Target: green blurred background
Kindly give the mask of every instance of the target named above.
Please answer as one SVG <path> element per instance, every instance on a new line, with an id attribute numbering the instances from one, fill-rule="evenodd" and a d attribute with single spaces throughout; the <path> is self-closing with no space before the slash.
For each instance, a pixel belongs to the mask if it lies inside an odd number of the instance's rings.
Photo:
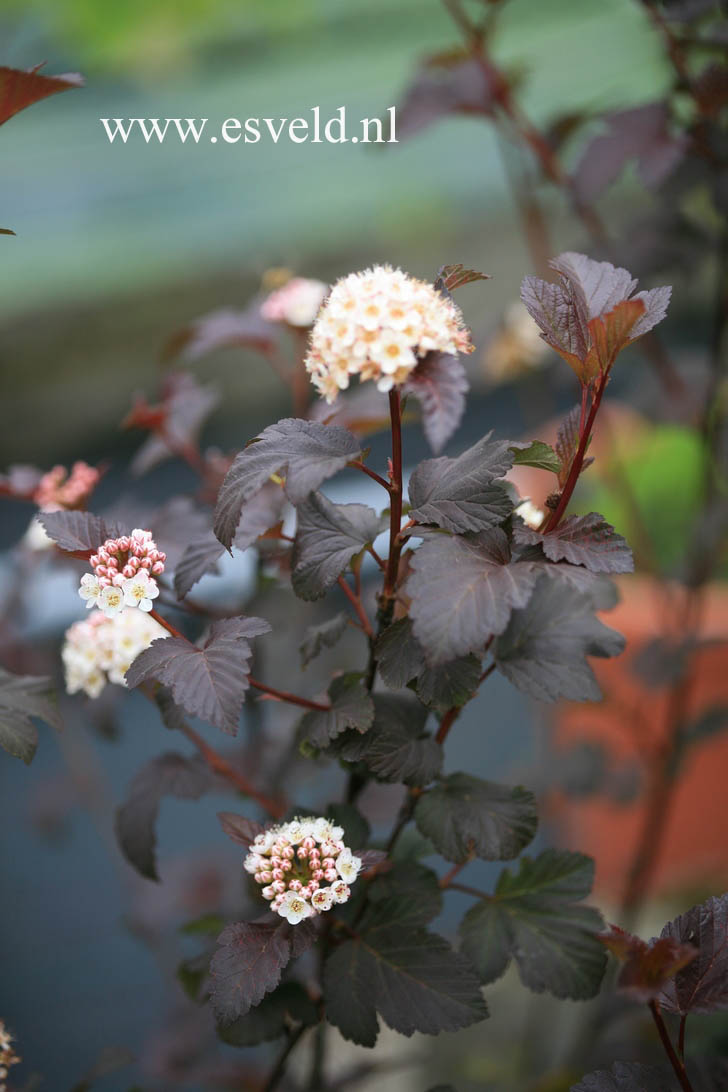
<path id="1" fill-rule="evenodd" d="M 49 74 L 80 69 L 88 85 L 35 106 L 4 125 L 0 139 L 0 212 L 18 238 L 4 238 L 0 295 L 0 358 L 4 379 L 3 464 L 10 459 L 46 462 L 109 449 L 109 429 L 116 429 L 134 388 L 154 389 L 157 353 L 173 329 L 213 307 L 244 304 L 271 263 L 327 279 L 374 260 L 388 260 L 427 277 L 445 260 L 470 263 L 495 275 L 485 291 L 464 295 L 466 316 L 481 337 L 517 293 L 520 278 L 533 266 L 524 246 L 495 136 L 479 119 L 446 119 L 396 146 L 260 144 L 146 144 L 139 138 L 109 146 L 99 117 L 209 117 L 211 129 L 230 116 L 295 116 L 319 104 L 324 116 L 343 104 L 354 117 L 379 115 L 398 100 L 419 57 L 457 43 L 457 34 L 438 0 L 246 0 L 138 0 L 110 4 L 92 0 L 1 0 L 2 63 L 23 68 L 47 59 Z M 668 81 L 653 33 L 638 5 L 629 0 L 511 0 L 501 18 L 496 45 L 497 59 L 521 74 L 522 103 L 539 124 L 577 107 L 598 111 L 655 98 Z M 221 441 L 240 444 L 240 408 L 254 428 L 284 404 L 283 393 L 259 363 L 238 354 L 220 354 L 204 365 L 205 375 L 223 375 L 230 399 L 215 420 Z M 588 245 L 558 203 L 551 210 L 564 245 Z M 28 429 L 29 422 L 43 419 L 43 429 Z"/>

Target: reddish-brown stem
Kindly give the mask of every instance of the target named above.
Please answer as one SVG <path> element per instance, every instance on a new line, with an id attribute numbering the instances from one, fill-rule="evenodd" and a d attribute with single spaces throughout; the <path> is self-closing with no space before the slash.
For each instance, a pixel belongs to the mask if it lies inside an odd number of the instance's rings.
<path id="1" fill-rule="evenodd" d="M 448 890 L 455 890 L 465 893 L 482 900 L 489 900 L 494 897 L 488 893 L 473 887 L 452 881 L 448 886 Z"/>
<path id="2" fill-rule="evenodd" d="M 384 600 L 393 600 L 398 572 L 401 543 L 398 543 L 402 517 L 402 449 L 401 426 L 401 406 L 399 389 L 395 388 L 389 394 L 392 440 L 392 461 L 391 482 L 389 487 L 391 500 L 390 509 L 390 535 L 389 552 L 383 590 Z"/>
<path id="3" fill-rule="evenodd" d="M 154 609 L 149 612 L 149 616 L 159 623 L 171 636 L 187 641 L 186 637 L 161 615 Z"/>
<path id="4" fill-rule="evenodd" d="M 661 1014 L 659 1005 L 652 999 L 648 1004 L 658 1031 L 664 1049 L 681 1086 L 684 1092 L 694 1092 L 683 1063 L 676 1053 Z"/>
<path id="5" fill-rule="evenodd" d="M 455 878 L 467 865 L 473 858 L 472 850 L 468 855 L 465 860 L 452 866 L 444 876 L 439 880 L 439 887 L 444 890 L 451 887 Z"/>
<path id="6" fill-rule="evenodd" d="M 378 554 L 374 548 L 371 545 L 367 547 L 367 550 L 382 571 L 386 570 L 386 565 L 382 558 Z"/>
<path id="7" fill-rule="evenodd" d="M 390 484 L 384 478 L 367 466 L 360 459 L 346 464 L 350 467 L 361 471 L 367 475 L 379 484 L 389 492 L 391 488 Z"/>
<path id="8" fill-rule="evenodd" d="M 257 802 L 264 811 L 273 818 L 280 818 L 287 810 L 287 802 L 275 800 L 261 793 L 248 781 L 246 777 L 212 747 L 193 729 L 184 722 L 179 727 L 180 731 L 193 743 L 211 770 L 225 778 L 239 791 Z"/>
<path id="9" fill-rule="evenodd" d="M 323 711 L 327 711 L 331 708 L 329 704 L 317 702 L 295 694 L 272 687 L 257 680 L 250 675 L 248 679 L 251 686 L 260 691 L 278 700 L 303 707 L 310 710 Z"/>
<path id="10" fill-rule="evenodd" d="M 360 621 L 362 628 L 368 637 L 373 639 L 375 634 L 362 603 L 360 596 L 353 591 L 342 574 L 338 578 L 338 584 L 348 598 Z"/>
<path id="11" fill-rule="evenodd" d="M 554 529 L 560 521 L 568 505 L 581 472 L 590 437 L 608 379 L 606 374 L 600 377 L 593 396 L 590 410 L 583 429 L 577 451 L 573 459 L 569 473 L 557 507 L 548 518 L 542 529 L 542 533 L 546 533 Z"/>

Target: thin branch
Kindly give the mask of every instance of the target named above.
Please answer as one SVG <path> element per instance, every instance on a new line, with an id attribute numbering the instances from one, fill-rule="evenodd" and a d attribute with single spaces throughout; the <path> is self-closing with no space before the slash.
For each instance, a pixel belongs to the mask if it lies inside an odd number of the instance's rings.
<path id="1" fill-rule="evenodd" d="M 310 710 L 323 711 L 329 711 L 330 705 L 326 703 L 317 702 L 301 696 L 269 686 L 250 676 L 248 680 L 251 686 L 260 691 L 278 700 L 303 707 Z"/>
<path id="2" fill-rule="evenodd" d="M 686 1071 L 684 1064 L 675 1051 L 661 1014 L 659 1005 L 652 999 L 647 1003 L 654 1020 L 664 1049 L 681 1086 L 684 1092 L 694 1092 Z"/>
<path id="3" fill-rule="evenodd" d="M 547 519 L 542 529 L 542 533 L 546 533 L 554 529 L 559 523 L 567 508 L 581 472 L 589 441 L 594 424 L 608 380 L 608 375 L 603 373 L 593 396 L 591 408 L 582 432 L 578 448 L 572 462 L 568 476 L 557 507 Z"/>
<path id="4" fill-rule="evenodd" d="M 353 591 L 343 575 L 339 575 L 337 582 L 349 600 L 359 619 L 362 628 L 366 634 L 370 639 L 374 638 L 375 634 L 362 603 L 360 596 Z"/>
<path id="5" fill-rule="evenodd" d="M 262 1092 L 273 1092 L 278 1086 L 284 1074 L 289 1057 L 298 1044 L 300 1040 L 308 1029 L 306 1025 L 302 1024 L 299 1028 L 291 1032 L 265 1084 L 262 1088 Z"/>
<path id="6" fill-rule="evenodd" d="M 492 900 L 493 896 L 489 893 L 470 886 L 455 882 L 451 882 L 448 886 L 448 890 L 455 890 L 472 896 L 482 900 Z"/>
<path id="7" fill-rule="evenodd" d="M 472 860 L 475 852 L 471 849 L 464 861 L 454 864 L 444 876 L 439 880 L 439 887 L 443 890 L 451 887 L 455 878 Z"/>
<path id="8" fill-rule="evenodd" d="M 392 438 L 392 465 L 390 491 L 391 498 L 390 515 L 390 544 L 382 596 L 392 604 L 398 571 L 401 546 L 398 542 L 402 518 L 402 448 L 401 425 L 401 406 L 399 390 L 396 388 L 389 392 L 389 398 Z"/>
<path id="9" fill-rule="evenodd" d="M 386 570 L 386 565 L 383 559 L 377 553 L 373 546 L 370 545 L 366 547 L 367 551 L 372 557 L 382 571 Z"/>
<path id="10" fill-rule="evenodd" d="M 384 478 L 367 466 L 360 460 L 356 460 L 347 464 L 349 467 L 360 470 L 379 484 L 389 492 L 391 491 L 391 486 Z"/>
<path id="11" fill-rule="evenodd" d="M 276 800 L 261 793 L 248 781 L 246 777 L 212 747 L 193 729 L 183 721 L 179 726 L 179 730 L 193 743 L 211 770 L 225 778 L 239 791 L 257 802 L 260 806 L 271 818 L 279 819 L 286 813 L 288 806 L 286 802 L 281 800 Z"/>

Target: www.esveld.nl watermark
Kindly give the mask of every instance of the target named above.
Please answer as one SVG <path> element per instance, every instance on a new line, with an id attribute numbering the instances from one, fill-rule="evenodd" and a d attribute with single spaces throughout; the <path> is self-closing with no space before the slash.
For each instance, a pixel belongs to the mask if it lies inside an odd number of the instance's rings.
<path id="1" fill-rule="evenodd" d="M 227 144 L 256 144 L 262 141 L 271 141 L 275 144 L 284 139 L 296 144 L 309 143 L 397 143 L 395 106 L 387 108 L 385 118 L 362 118 L 352 124 L 347 132 L 347 108 L 342 106 L 326 119 L 322 118 L 320 107 L 316 106 L 310 109 L 311 117 L 279 118 L 228 118 L 213 132 L 208 130 L 206 138 L 212 145 L 220 140 Z M 209 118 L 138 118 L 99 118 L 110 144 L 118 140 L 125 145 L 133 137 L 141 138 L 148 144 L 155 141 L 161 144 L 167 140 L 199 144 L 205 136 Z"/>

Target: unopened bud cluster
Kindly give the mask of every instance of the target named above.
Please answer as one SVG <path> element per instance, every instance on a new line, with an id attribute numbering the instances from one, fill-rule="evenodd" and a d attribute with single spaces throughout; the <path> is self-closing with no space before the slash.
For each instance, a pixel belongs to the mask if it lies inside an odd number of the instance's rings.
<path id="1" fill-rule="evenodd" d="M 270 901 L 271 909 L 293 925 L 313 915 L 330 910 L 333 905 L 345 903 L 351 895 L 350 886 L 358 876 L 362 863 L 343 842 L 343 829 L 324 818 L 298 819 L 270 828 L 256 837 L 244 862 L 244 868 L 261 885 L 263 897 Z"/>
<path id="2" fill-rule="evenodd" d="M 6 1082 L 8 1075 L 9 1068 L 14 1065 L 20 1062 L 21 1058 L 15 1052 L 12 1045 L 14 1039 L 7 1030 L 2 1020 L 0 1020 L 0 1092 L 6 1092 L 7 1086 Z"/>
<path id="3" fill-rule="evenodd" d="M 89 560 L 94 572 L 83 575 L 78 595 L 86 601 L 87 610 L 97 605 L 109 619 L 121 613 L 125 607 L 137 607 L 143 611 L 151 611 L 152 600 L 158 596 L 159 590 L 153 576 L 163 574 L 166 554 L 159 551 L 150 531 L 135 528 L 130 535 L 107 539 Z"/>
<path id="4" fill-rule="evenodd" d="M 457 306 L 430 284 L 387 266 L 376 266 L 361 273 L 353 273 L 337 282 L 321 310 L 312 330 L 310 346 L 305 363 L 314 385 L 329 403 L 334 402 L 340 390 L 348 388 L 351 376 L 357 375 L 363 380 L 374 380 L 379 390 L 385 392 L 405 382 L 420 358 L 432 351 L 450 354 L 473 351 L 470 336 Z"/>
<path id="5" fill-rule="evenodd" d="M 82 461 L 76 461 L 70 472 L 62 465 L 57 465 L 43 475 L 34 492 L 33 499 L 40 509 L 45 512 L 79 508 L 91 494 L 98 482 L 100 475 L 98 470 Z"/>
<path id="6" fill-rule="evenodd" d="M 328 286 L 319 280 L 295 277 L 279 288 L 271 292 L 261 305 L 261 314 L 267 321 L 284 323 L 297 327 L 308 327 L 313 324 L 323 301 L 328 291 Z"/>
<path id="7" fill-rule="evenodd" d="M 97 698 L 108 682 L 126 686 L 125 675 L 132 662 L 156 639 L 168 637 L 167 631 L 148 615 L 137 611 L 124 611 L 119 618 L 108 618 L 98 612 L 72 625 L 66 632 L 61 655 L 64 666 L 66 691 L 70 694 L 83 691 L 91 698 Z"/>

